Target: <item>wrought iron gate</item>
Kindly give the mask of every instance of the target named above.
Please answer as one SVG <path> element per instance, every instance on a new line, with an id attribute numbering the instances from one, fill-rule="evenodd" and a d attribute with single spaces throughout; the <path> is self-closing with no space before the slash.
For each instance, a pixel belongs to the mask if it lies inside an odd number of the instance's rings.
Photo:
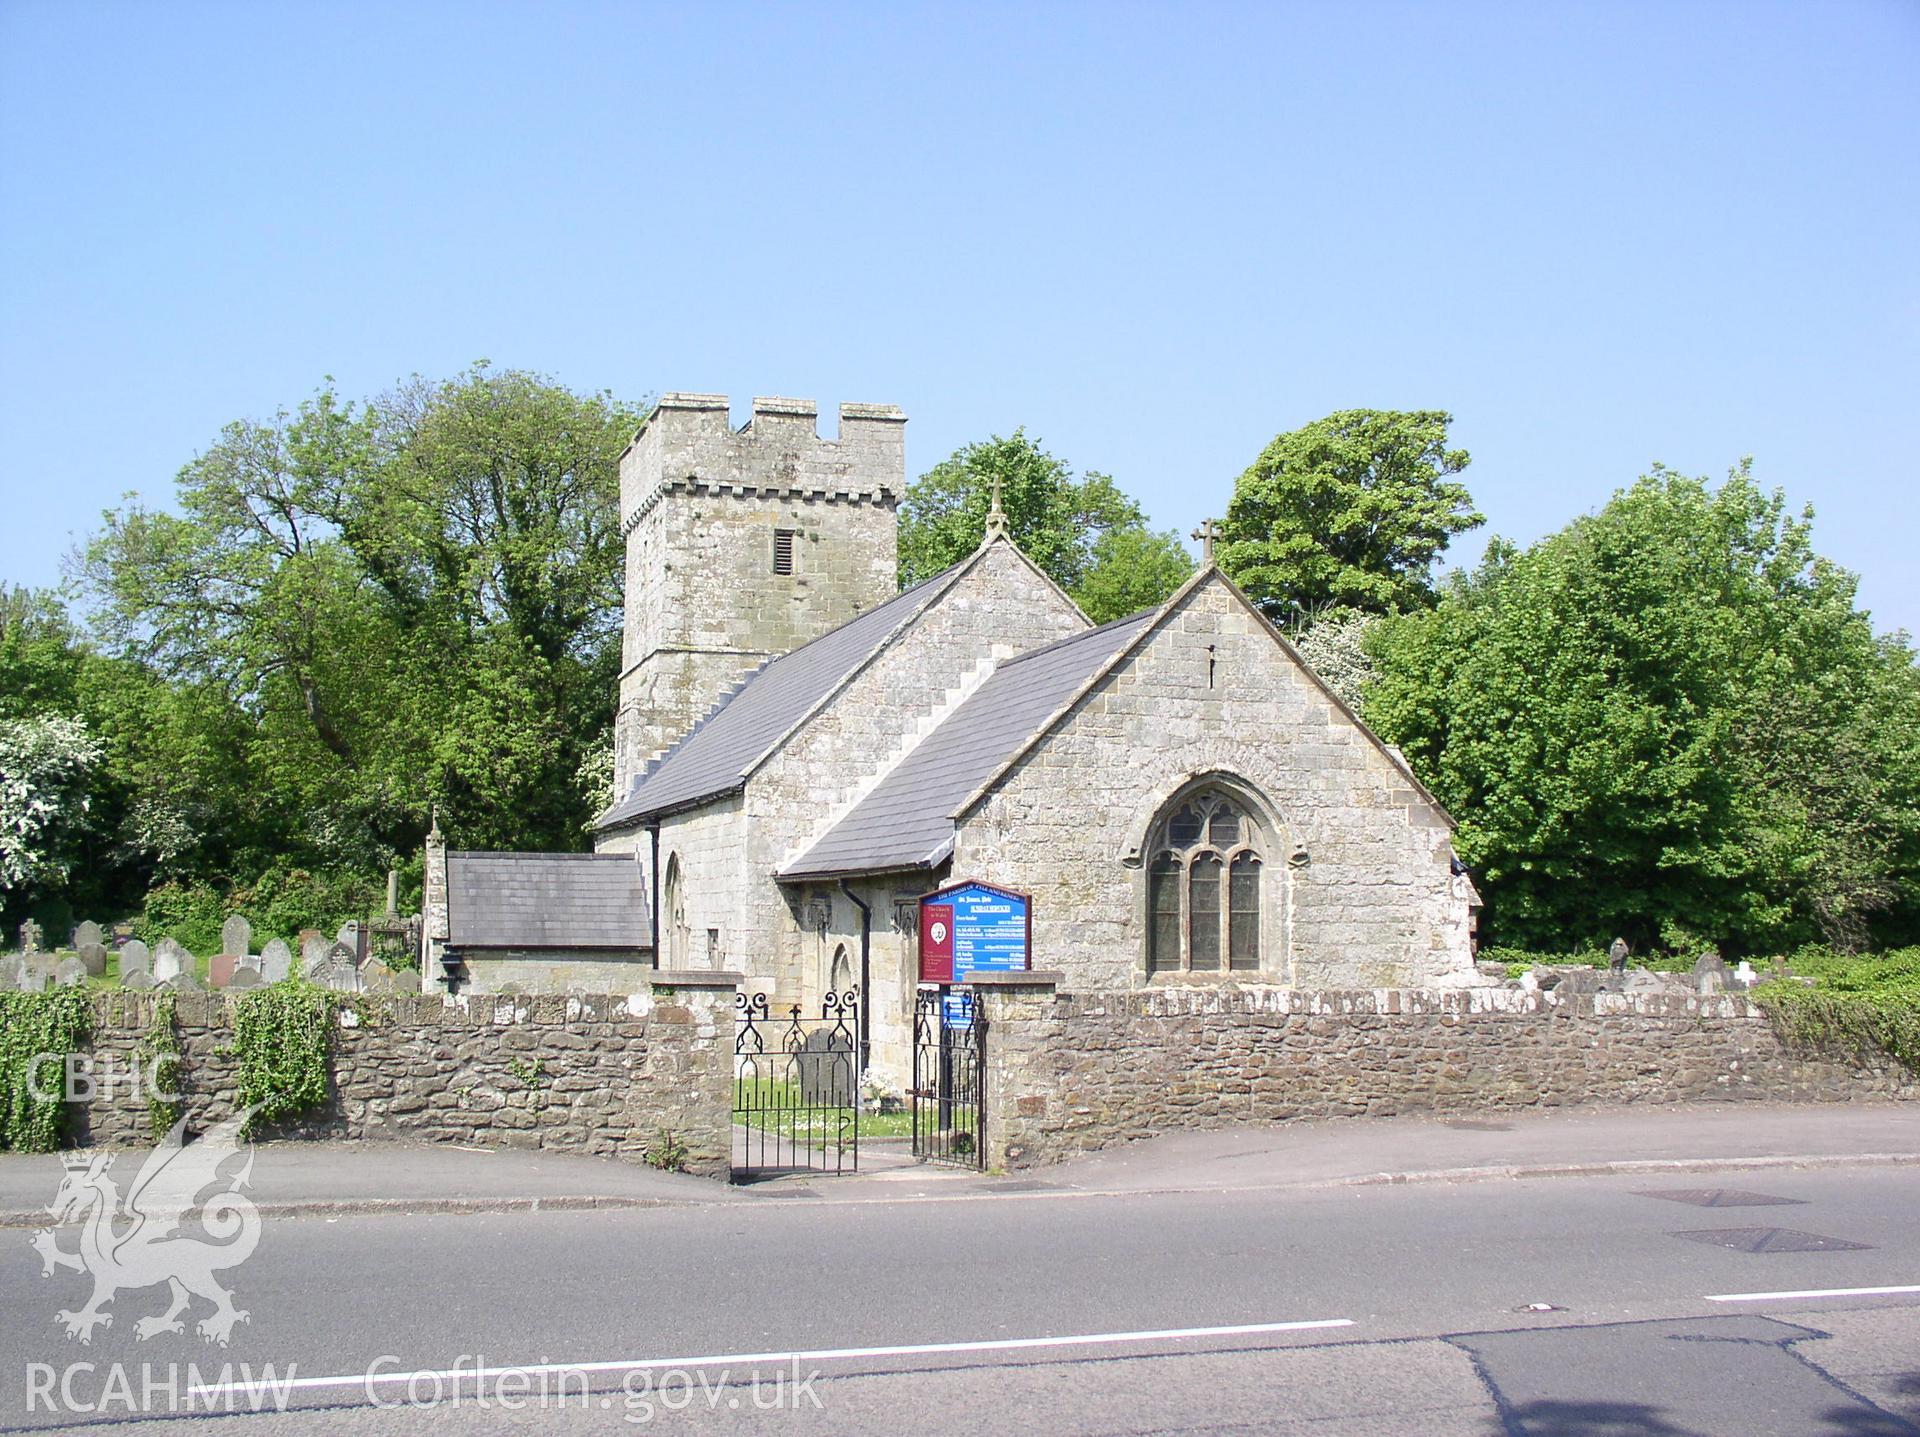
<path id="1" fill-rule="evenodd" d="M 737 994 L 732 1167 L 736 1178 L 800 1171 L 839 1173 L 857 1170 L 859 1126 L 858 992 L 826 994 L 818 1018 L 806 1018 L 797 1004 L 783 1016 L 770 1014 L 766 994 Z"/>
<path id="2" fill-rule="evenodd" d="M 972 992 L 922 991 L 916 995 L 914 1027 L 914 1070 L 911 1094 L 913 1153 L 919 1159 L 985 1168 L 985 1050 L 987 1023 L 983 1006 Z"/>

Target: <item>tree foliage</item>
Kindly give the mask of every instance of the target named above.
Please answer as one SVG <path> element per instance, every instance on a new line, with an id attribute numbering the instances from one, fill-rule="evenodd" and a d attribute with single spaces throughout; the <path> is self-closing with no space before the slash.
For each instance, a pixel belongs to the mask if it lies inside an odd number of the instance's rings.
<path id="1" fill-rule="evenodd" d="M 996 477 L 1012 539 L 1031 560 L 1065 589 L 1097 623 L 1164 601 L 1192 570 L 1192 561 L 1174 535 L 1149 531 L 1138 503 L 1119 490 L 1110 477 L 1093 471 L 1077 478 L 1070 467 L 1017 429 L 1014 434 L 964 446 L 910 485 L 900 507 L 899 546 L 901 585 L 919 582 L 962 560 L 981 543 Z"/>
<path id="2" fill-rule="evenodd" d="M 577 848 L 594 806 L 576 779 L 609 730 L 617 675 L 623 546 L 618 525 L 618 459 L 641 414 L 603 394 L 577 394 L 542 377 L 479 365 L 443 383 L 416 378 L 363 405 L 323 388 L 293 412 L 233 424 L 181 470 L 170 509 L 130 501 L 108 515 L 77 561 L 99 645 L 89 649 L 39 605 L 15 596 L 0 612 L 31 618 L 0 639 L 0 675 L 14 688 L 83 713 L 107 745 L 101 794 L 116 846 L 99 856 L 137 892 L 159 879 L 176 895 L 208 884 L 235 891 L 276 872 L 302 874 L 295 887 L 310 894 L 356 892 L 418 848 L 433 803 L 459 841 L 481 847 Z"/>
<path id="3" fill-rule="evenodd" d="M 1718 487 L 1658 468 L 1600 510 L 1524 551 L 1495 541 L 1480 567 L 1453 583 L 1435 609 L 1381 624 L 1370 645 L 1379 672 L 1367 694 L 1366 717 L 1410 758 L 1460 820 L 1460 853 L 1481 872 L 1488 940 L 1573 948 L 1623 934 L 1640 947 L 1699 935 L 1749 952 L 1792 946 L 1816 934 L 1849 947 L 1912 923 L 1920 861 L 1920 677 L 1905 639 L 1878 639 L 1855 603 L 1855 579 L 1813 553 L 1809 515 L 1790 516 L 1780 495 L 1761 492 L 1744 464 Z"/>
<path id="4" fill-rule="evenodd" d="M 1337 413 L 1275 438 L 1237 481 L 1217 549 L 1219 565 L 1269 617 L 1285 622 L 1296 609 L 1314 612 L 1336 607 L 1381 614 L 1427 607 L 1436 599 L 1431 570 L 1454 536 L 1483 523 L 1464 485 L 1452 479 L 1470 463 L 1467 451 L 1447 448 L 1448 413 L 1353 410 Z"/>

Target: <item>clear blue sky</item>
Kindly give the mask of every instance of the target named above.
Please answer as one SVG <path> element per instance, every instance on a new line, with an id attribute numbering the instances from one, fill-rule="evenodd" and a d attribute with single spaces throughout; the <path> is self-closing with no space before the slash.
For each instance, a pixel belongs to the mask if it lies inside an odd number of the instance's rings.
<path id="1" fill-rule="evenodd" d="M 1466 477 L 1495 532 L 1530 540 L 1599 503 L 1655 461 L 1715 476 L 1749 452 L 1761 479 L 1818 508 L 1820 547 L 1859 573 L 1878 626 L 1920 630 L 1915 446 L 1920 400 L 1920 5 L 1903 0 L 1768 3 L 777 6 L 84 3 L 0 4 L 0 579 L 51 583 L 63 553 L 124 490 L 164 500 L 177 467 L 230 420 L 294 405 L 329 373 L 350 396 L 486 358 L 635 399 L 664 388 L 898 402 L 907 409 L 912 473 L 969 440 L 1023 425 L 1076 466 L 1105 470 L 1181 533 L 1225 507 L 1233 478 L 1273 434 L 1342 407 L 1445 407 L 1475 460 Z"/>

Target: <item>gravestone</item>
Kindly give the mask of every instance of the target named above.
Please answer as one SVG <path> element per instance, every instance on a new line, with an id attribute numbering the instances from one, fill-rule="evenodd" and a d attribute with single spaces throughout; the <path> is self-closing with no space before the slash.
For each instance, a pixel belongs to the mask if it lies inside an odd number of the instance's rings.
<path id="1" fill-rule="evenodd" d="M 1608 949 L 1609 970 L 1616 975 L 1623 975 L 1631 950 L 1624 937 L 1616 937 Z"/>
<path id="2" fill-rule="evenodd" d="M 22 986 L 26 965 L 24 958 L 19 956 L 0 957 L 0 992 L 19 990 Z"/>
<path id="3" fill-rule="evenodd" d="M 374 992 L 392 992 L 394 975 L 392 971 L 382 960 L 374 959 L 362 966 L 359 971 L 362 985 L 366 990 Z"/>
<path id="4" fill-rule="evenodd" d="M 1552 984 L 1551 991 L 1560 996 L 1567 996 L 1598 993 L 1604 989 L 1603 975 L 1596 970 L 1588 967 L 1570 967 L 1558 972 L 1557 981 Z M 1534 970 L 1543 975 L 1541 979 L 1543 988 L 1547 986 L 1546 977 L 1552 970 Z"/>
<path id="5" fill-rule="evenodd" d="M 44 966 L 23 959 L 18 960 L 22 965 L 16 985 L 20 991 L 32 993 L 43 991 L 49 986 L 51 979 L 51 970 Z"/>
<path id="6" fill-rule="evenodd" d="M 836 1030 L 822 1028 L 808 1036 L 801 1051 L 795 1055 L 800 1101 L 803 1105 L 843 1107 L 852 1105 L 854 1094 L 853 1042 L 849 1036 Z"/>
<path id="7" fill-rule="evenodd" d="M 353 992 L 360 991 L 359 975 L 352 964 L 330 958 L 307 975 L 315 983 L 332 991 Z"/>
<path id="8" fill-rule="evenodd" d="M 252 933 L 250 922 L 242 915 L 234 914 L 223 923 L 221 931 L 221 953 L 238 957 L 249 953 Z"/>
<path id="9" fill-rule="evenodd" d="M 235 968 L 227 985 L 230 990 L 237 991 L 263 986 L 267 981 L 258 967 L 241 966 Z"/>
<path id="10" fill-rule="evenodd" d="M 335 941 L 337 945 L 346 947 L 357 964 L 361 953 L 362 927 L 360 922 L 350 920 L 342 925 L 337 932 Z"/>
<path id="11" fill-rule="evenodd" d="M 1624 985 L 1624 991 L 1628 993 L 1681 993 L 1691 991 L 1693 985 L 1680 975 L 1644 969 L 1638 969 L 1629 974 Z"/>
<path id="12" fill-rule="evenodd" d="M 313 930 L 303 930 L 301 938 L 300 953 L 303 971 L 311 975 L 315 969 L 328 961 L 331 947 L 322 935 Z"/>
<path id="13" fill-rule="evenodd" d="M 79 986 L 85 984 L 89 972 L 84 962 L 77 957 L 70 957 L 59 961 L 54 970 L 54 981 L 61 986 Z"/>
<path id="14" fill-rule="evenodd" d="M 1748 960 L 1743 959 L 1739 963 L 1732 976 L 1734 981 L 1747 988 L 1753 987 L 1759 980 L 1759 976 Z"/>
<path id="15" fill-rule="evenodd" d="M 19 926 L 20 949 L 23 955 L 31 955 L 41 951 L 43 940 L 43 931 L 38 923 L 32 919 L 28 919 Z"/>
<path id="16" fill-rule="evenodd" d="M 153 954 L 152 972 L 156 982 L 164 984 L 179 974 L 191 972 L 194 966 L 192 956 L 173 938 L 163 938 Z"/>
<path id="17" fill-rule="evenodd" d="M 251 969 L 258 972 L 264 967 L 262 954 L 244 954 L 237 956 L 235 966 L 236 971 Z"/>
<path id="18" fill-rule="evenodd" d="M 1698 958 L 1693 966 L 1692 974 L 1697 991 L 1704 995 L 1716 994 L 1726 991 L 1731 985 L 1731 973 L 1726 963 L 1717 951 L 1709 949 Z"/>
<path id="19" fill-rule="evenodd" d="M 416 970 L 402 969 L 393 974 L 392 986 L 393 992 L 417 994 L 422 991 L 421 978 Z"/>
<path id="20" fill-rule="evenodd" d="M 137 992 L 152 991 L 157 986 L 150 972 L 143 969 L 122 975 L 121 985 L 123 989 Z"/>
<path id="21" fill-rule="evenodd" d="M 276 938 L 266 944 L 260 956 L 260 970 L 262 978 L 269 983 L 284 980 L 292 970 L 292 955 L 288 946 L 283 940 Z"/>
<path id="22" fill-rule="evenodd" d="M 105 973 L 108 955 L 105 947 L 100 942 L 81 946 L 78 951 L 78 958 L 85 966 L 90 977 L 102 977 Z"/>
<path id="23" fill-rule="evenodd" d="M 77 950 L 83 950 L 89 947 L 104 946 L 104 935 L 100 925 L 90 920 L 79 923 L 74 929 L 72 936 L 72 946 Z"/>
<path id="24" fill-rule="evenodd" d="M 229 986 L 239 960 L 237 956 L 229 952 L 223 952 L 213 956 L 209 961 L 209 986 L 223 988 Z"/>
<path id="25" fill-rule="evenodd" d="M 152 964 L 151 953 L 146 943 L 137 939 L 131 939 L 120 949 L 120 971 L 123 981 L 133 973 L 151 974 Z"/>
<path id="26" fill-rule="evenodd" d="M 191 971 L 183 969 L 175 975 L 157 983 L 156 987 L 163 991 L 176 992 L 196 992 L 203 991 L 202 986 Z"/>

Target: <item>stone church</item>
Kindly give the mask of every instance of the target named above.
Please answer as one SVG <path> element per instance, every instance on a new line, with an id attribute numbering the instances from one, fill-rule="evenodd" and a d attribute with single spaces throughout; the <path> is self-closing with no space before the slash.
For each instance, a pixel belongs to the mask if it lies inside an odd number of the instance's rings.
<path id="1" fill-rule="evenodd" d="M 917 898 L 954 880 L 981 879 L 1032 895 L 1032 966 L 1059 972 L 1068 991 L 1225 983 L 1322 988 L 1471 985 L 1472 888 L 1453 858 L 1450 818 L 1396 752 L 1374 736 L 1210 561 L 1161 607 L 1097 627 L 1008 538 L 997 509 L 971 556 L 905 591 L 896 582 L 896 508 L 904 487 L 904 414 L 890 406 L 842 404 L 837 438 L 821 439 L 812 402 L 757 398 L 750 422 L 735 430 L 723 395 L 664 395 L 620 462 L 627 567 L 613 803 L 600 818 L 594 855 L 449 854 L 433 835 L 428 850 L 428 972 L 459 988 L 620 989 L 646 967 L 736 970 L 779 1005 L 861 990 L 876 1067 L 905 1065 L 917 971 Z"/>

